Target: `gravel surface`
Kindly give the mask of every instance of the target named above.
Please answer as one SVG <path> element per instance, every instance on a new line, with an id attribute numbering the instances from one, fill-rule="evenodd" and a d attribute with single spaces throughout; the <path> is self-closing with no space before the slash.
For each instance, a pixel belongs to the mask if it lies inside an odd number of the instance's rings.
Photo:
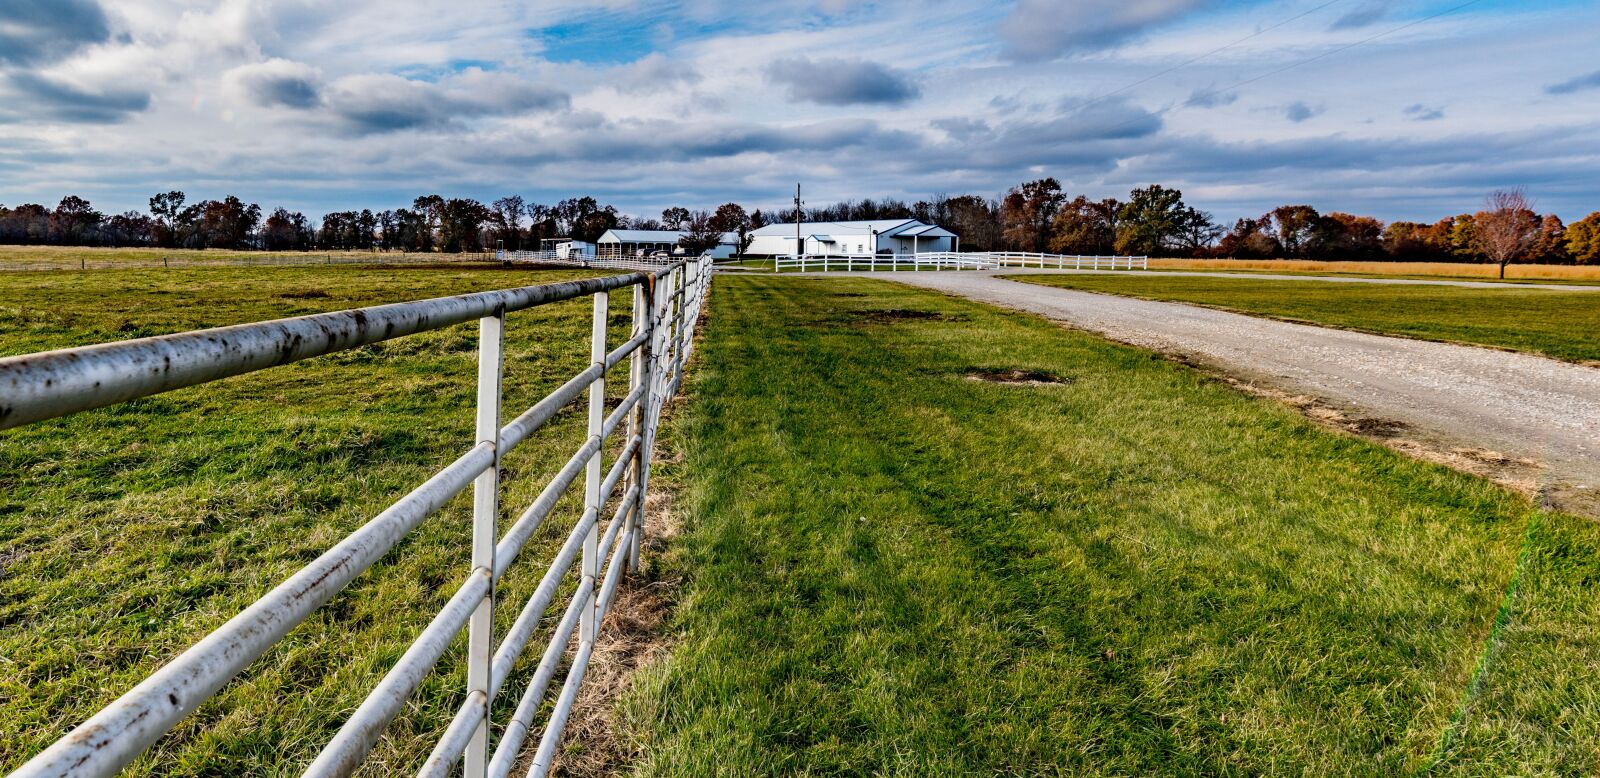
<path id="1" fill-rule="evenodd" d="M 1005 307 L 1032 312 L 1127 343 L 1184 356 L 1246 380 L 1261 381 L 1285 390 L 1309 394 L 1378 418 L 1401 422 L 1444 442 L 1493 450 L 1542 463 L 1548 476 L 1565 488 L 1600 489 L 1600 369 L 1516 353 L 1359 333 L 1275 321 L 1182 304 L 1150 301 L 1028 284 L 974 272 L 861 274 L 902 282 Z"/>

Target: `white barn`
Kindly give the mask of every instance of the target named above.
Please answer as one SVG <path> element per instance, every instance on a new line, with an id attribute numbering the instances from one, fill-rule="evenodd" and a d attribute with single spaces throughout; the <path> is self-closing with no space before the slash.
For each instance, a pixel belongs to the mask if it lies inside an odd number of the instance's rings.
<path id="1" fill-rule="evenodd" d="M 673 255 L 681 255 L 685 253 L 678 243 L 686 233 L 681 231 L 657 230 L 610 229 L 597 240 L 597 254 L 603 257 L 631 257 L 652 254 L 660 250 Z M 729 232 L 723 235 L 720 244 L 708 253 L 715 258 L 725 258 L 733 256 L 737 252 L 738 238 L 737 233 Z"/>
<path id="2" fill-rule="evenodd" d="M 936 252 L 950 252 L 959 250 L 959 236 L 943 228 L 914 219 L 887 219 L 881 220 L 833 222 L 808 222 L 799 224 L 801 247 L 800 253 L 815 255 L 840 255 L 863 256 L 879 254 L 906 254 Z M 784 256 L 796 254 L 796 225 L 792 222 L 771 224 L 753 231 L 751 243 L 745 254 L 758 256 Z"/>

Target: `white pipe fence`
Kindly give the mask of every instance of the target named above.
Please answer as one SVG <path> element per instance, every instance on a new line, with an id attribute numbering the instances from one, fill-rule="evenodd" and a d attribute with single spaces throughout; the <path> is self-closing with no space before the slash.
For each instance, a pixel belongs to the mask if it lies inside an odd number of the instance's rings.
<path id="1" fill-rule="evenodd" d="M 460 631 L 468 629 L 467 696 L 418 775 L 445 775 L 458 762 L 470 778 L 508 775 L 531 734 L 560 660 L 577 630 L 578 644 L 527 775 L 548 773 L 604 617 L 624 568 L 637 569 L 654 444 L 662 405 L 677 392 L 712 274 L 710 258 L 699 258 L 640 273 L 366 308 L 0 359 L 0 430 L 476 319 L 480 331 L 475 442 L 459 458 L 11 774 L 17 777 L 114 775 L 470 484 L 474 495 L 470 569 L 454 594 L 306 770 L 308 776 L 347 776 L 355 770 Z M 507 313 L 584 296 L 593 297 L 590 365 L 508 423 L 501 419 L 504 323 Z M 499 462 L 504 455 L 588 390 L 588 438 L 503 535 L 498 533 Z M 492 632 L 496 583 L 582 471 L 585 509 L 511 627 L 496 645 Z M 580 582 L 493 752 L 488 749 L 492 705 L 576 558 Z M 632 337 L 611 348 L 606 333 L 611 291 L 632 289 Z M 609 415 L 604 411 L 605 377 L 626 359 L 628 395 Z M 625 439 L 610 469 L 602 469 L 605 443 L 626 422 Z M 601 514 L 621 484 L 621 500 L 602 529 Z"/>
<path id="2" fill-rule="evenodd" d="M 1017 252 L 927 252 L 915 254 L 881 255 L 791 255 L 778 257 L 775 261 L 775 271 L 824 272 L 870 272 L 962 270 L 992 270 L 1004 268 L 1043 268 L 1085 270 L 1147 270 L 1149 257 L 1145 256 L 1099 256 Z"/>

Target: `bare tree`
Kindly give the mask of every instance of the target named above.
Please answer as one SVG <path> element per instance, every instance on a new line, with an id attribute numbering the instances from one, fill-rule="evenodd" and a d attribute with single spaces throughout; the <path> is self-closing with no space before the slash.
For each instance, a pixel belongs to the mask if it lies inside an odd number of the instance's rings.
<path id="1" fill-rule="evenodd" d="M 1532 209 L 1530 200 L 1521 187 L 1508 190 L 1496 190 L 1486 198 L 1485 209 L 1474 217 L 1476 239 L 1483 254 L 1499 266 L 1499 275 L 1503 280 L 1507 264 L 1525 255 L 1539 236 L 1541 221 Z"/>
<path id="2" fill-rule="evenodd" d="M 684 223 L 684 234 L 677 243 L 690 256 L 699 256 L 715 248 L 720 244 L 724 232 L 714 216 L 704 211 L 693 211 Z"/>

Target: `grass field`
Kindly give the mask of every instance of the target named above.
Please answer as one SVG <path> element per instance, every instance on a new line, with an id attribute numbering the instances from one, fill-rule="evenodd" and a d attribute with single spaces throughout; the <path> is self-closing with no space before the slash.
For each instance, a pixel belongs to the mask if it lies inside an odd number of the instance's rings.
<path id="1" fill-rule="evenodd" d="M 1571 361 L 1600 361 L 1600 293 L 1525 289 L 1487 289 L 1413 285 L 1377 285 L 1330 282 L 1149 275 L 1072 275 L 1013 275 L 1012 280 L 1081 290 L 1206 305 L 1256 315 L 1383 334 L 1519 350 Z"/>
<path id="2" fill-rule="evenodd" d="M 1534 510 L 1522 499 L 1486 483 L 1314 427 L 1283 407 L 1245 398 L 1191 370 L 1042 321 L 883 282 L 719 277 L 685 408 L 666 431 L 688 457 L 657 471 L 679 485 L 684 528 L 656 574 L 685 577 L 671 629 L 672 655 L 646 669 L 617 705 L 623 743 L 639 752 L 633 771 L 648 775 L 1073 773 L 1572 774 L 1600 771 L 1600 530 L 1591 522 Z M 467 325 L 0 433 L 0 771 L 20 762 L 225 619 L 461 451 L 471 434 L 475 332 Z M 466 574 L 469 506 L 458 499 L 134 765 L 135 775 L 296 774 Z M 299 269 L 0 274 L 0 355 L 573 276 L 551 271 Z M 525 406 L 586 363 L 586 300 L 514 314 L 508 324 L 507 407 Z M 460 640 L 375 751 L 366 775 L 414 772 L 461 697 Z M 506 511 L 523 507 L 582 437 L 582 414 L 566 413 L 507 460 Z M 569 501 L 512 570 L 500 595 L 519 602 L 576 512 Z M 1003 385 L 969 379 L 1015 370 L 1066 383 Z"/>
<path id="3" fill-rule="evenodd" d="M 687 455 L 680 506 L 691 518 L 670 559 L 685 579 L 671 658 L 647 670 L 620 706 L 641 775 L 1394 774 L 1584 774 L 1600 770 L 1600 531 L 1587 520 L 1543 512 L 1490 484 L 1318 428 L 1281 406 L 1244 397 L 1192 370 L 1040 320 L 878 281 L 757 276 L 719 278 L 682 433 Z M 1066 383 L 1002 385 L 970 378 L 1013 371 Z"/>
<path id="4" fill-rule="evenodd" d="M 308 265 L 329 262 L 343 264 L 357 261 L 379 263 L 413 263 L 454 261 L 463 256 L 454 254 L 324 250 L 305 252 L 274 252 L 213 249 L 117 248 L 57 246 L 28 246 L 0 245 L 0 271 L 153 268 L 186 268 L 212 266 L 287 264 Z"/>
<path id="5" fill-rule="evenodd" d="M 1152 270 L 1190 270 L 1352 275 L 1374 277 L 1447 278 L 1493 281 L 1500 281 L 1498 265 L 1483 263 L 1401 262 L 1346 261 L 1195 259 L 1151 259 L 1149 265 Z M 1514 264 L 1507 267 L 1505 281 L 1512 282 L 1600 283 L 1600 266 Z"/>
<path id="6" fill-rule="evenodd" d="M 6 772 L 108 702 L 464 451 L 472 439 L 477 328 L 468 324 L 0 433 L 0 772 Z M 317 613 L 134 766 L 133 775 L 296 775 L 462 581 L 469 569 L 470 497 L 462 497 L 424 524 L 400 548 Z M 581 274 L 488 270 L 300 269 L 272 269 L 0 274 L 0 356 L 319 311 L 565 279 Z M 588 364 L 589 302 L 579 299 L 508 317 L 507 409 L 516 413 Z M 375 751 L 367 775 L 414 772 L 461 700 L 463 635 Z M 568 411 L 506 459 L 503 511 L 514 518 L 584 438 L 584 414 Z M 532 591 L 558 538 L 578 514 L 571 494 L 511 570 L 500 592 L 519 604 Z M 538 657 L 536 650 L 507 689 L 520 690 Z M 613 333 L 620 338 L 628 319 L 613 315 Z M 509 625 L 516 608 L 502 608 L 500 632 Z"/>

